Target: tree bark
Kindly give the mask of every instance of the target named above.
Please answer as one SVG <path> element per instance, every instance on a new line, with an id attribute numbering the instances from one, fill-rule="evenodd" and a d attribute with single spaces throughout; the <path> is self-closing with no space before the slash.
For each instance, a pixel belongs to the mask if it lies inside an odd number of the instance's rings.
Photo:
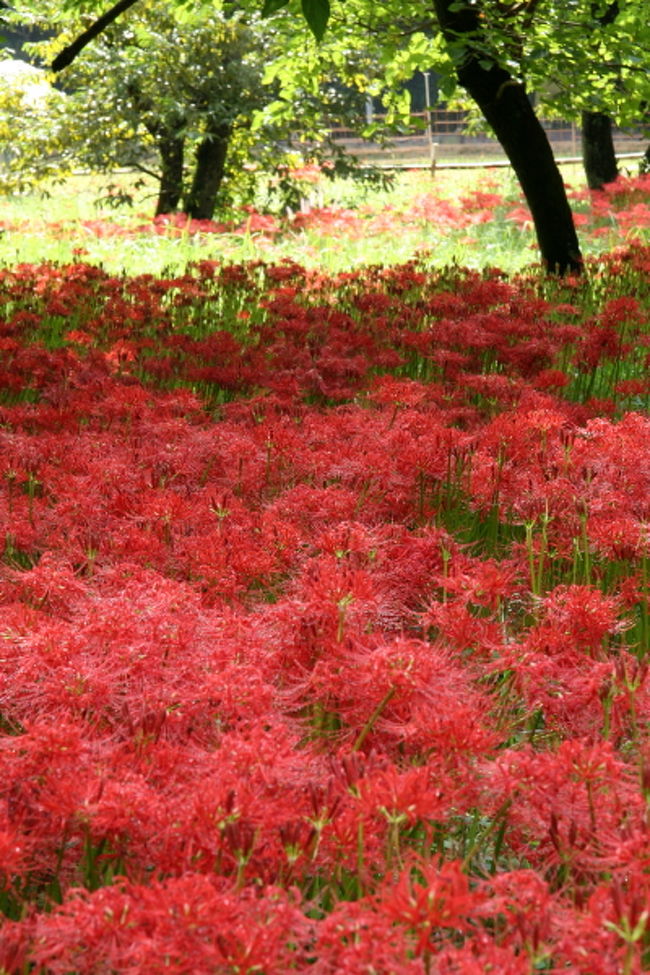
<path id="1" fill-rule="evenodd" d="M 159 191 L 156 207 L 156 216 L 171 213 L 177 210 L 182 195 L 183 185 L 184 141 L 182 137 L 167 134 L 166 136 L 160 135 L 157 140 L 157 145 L 161 160 L 161 171 Z"/>
<path id="2" fill-rule="evenodd" d="M 184 210 L 192 219 L 212 219 L 215 211 L 217 196 L 223 179 L 231 129 L 226 125 L 216 125 L 213 129 L 208 130 L 196 150 L 196 163 L 192 184 L 184 202 Z"/>
<path id="3" fill-rule="evenodd" d="M 583 165 L 589 189 L 601 189 L 605 183 L 613 182 L 618 177 L 618 168 L 612 134 L 612 120 L 605 113 L 582 110 L 582 145 Z M 618 18 L 620 11 L 619 0 L 613 0 L 599 14 L 599 4 L 591 0 L 591 14 L 601 26 L 611 25 Z"/>
<path id="4" fill-rule="evenodd" d="M 610 117 L 600 112 L 582 111 L 582 144 L 583 164 L 589 189 L 601 189 L 603 185 L 614 181 L 618 175 L 618 168 L 612 134 L 612 121 Z"/>
<path id="5" fill-rule="evenodd" d="M 523 85 L 498 63 L 496 53 L 493 60 L 487 54 L 489 39 L 482 29 L 479 4 L 449 0 L 432 0 L 442 33 L 456 62 L 456 71 L 459 82 L 474 100 L 502 146 L 518 178 L 532 214 L 543 264 L 550 273 L 580 273 L 583 265 L 579 244 L 563 181 L 546 134 L 537 117 Z"/>
<path id="6" fill-rule="evenodd" d="M 186 120 L 182 114 L 169 115 L 162 118 L 157 117 L 152 100 L 143 96 L 136 81 L 131 80 L 126 87 L 136 109 L 141 115 L 144 126 L 153 138 L 160 158 L 160 166 L 159 189 L 155 212 L 156 216 L 176 211 L 183 192 L 184 184 L 184 153 L 185 137 L 183 133 Z"/>

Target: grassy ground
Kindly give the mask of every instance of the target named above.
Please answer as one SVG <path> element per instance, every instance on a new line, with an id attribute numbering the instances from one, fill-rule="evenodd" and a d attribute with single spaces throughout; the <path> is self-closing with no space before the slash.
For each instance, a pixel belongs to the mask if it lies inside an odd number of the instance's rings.
<path id="1" fill-rule="evenodd" d="M 0 216 L 0 264 L 64 262 L 82 258 L 112 271 L 179 272 L 190 260 L 207 259 L 230 261 L 290 259 L 333 272 L 367 263 L 395 264 L 425 252 L 438 265 L 457 263 L 473 267 L 495 265 L 511 273 L 536 260 L 536 247 L 530 221 L 526 220 L 518 187 L 510 170 L 481 169 L 466 171 L 438 171 L 433 179 L 427 172 L 398 172 L 392 190 L 361 190 L 352 183 L 323 181 L 319 187 L 306 186 L 313 211 L 292 221 L 263 218 L 256 213 L 243 215 L 224 232 L 197 233 L 187 225 L 155 232 L 151 219 L 155 186 L 146 187 L 134 207 L 113 208 L 96 204 L 102 184 L 94 177 L 78 177 L 44 195 L 4 198 Z M 621 242 L 621 228 L 612 220 L 610 228 L 601 219 L 598 236 L 583 238 L 585 253 L 599 253 Z M 563 171 L 568 184 L 577 192 L 584 189 L 580 167 L 567 165 Z M 587 208 L 584 200 L 575 204 L 576 210 Z"/>

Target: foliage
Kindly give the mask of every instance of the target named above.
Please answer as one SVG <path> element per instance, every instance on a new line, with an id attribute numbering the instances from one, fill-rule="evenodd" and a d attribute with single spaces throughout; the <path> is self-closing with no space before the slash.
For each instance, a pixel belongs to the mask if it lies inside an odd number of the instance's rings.
<path id="1" fill-rule="evenodd" d="M 509 13 L 500 5 L 485 2 L 484 7 L 490 35 L 498 37 L 500 47 L 513 70 L 537 96 L 546 113 L 565 118 L 579 118 L 582 110 L 608 114 L 620 125 L 644 125 L 650 93 L 648 58 L 650 39 L 646 4 L 641 0 L 618 1 L 570 0 L 570 2 L 516 5 Z"/>
<path id="2" fill-rule="evenodd" d="M 324 140 L 325 129 L 362 114 L 357 86 L 367 83 L 370 60 L 367 51 L 349 49 L 332 56 L 340 69 L 345 61 L 340 84 L 325 83 L 326 63 L 312 51 L 310 63 L 304 60 L 299 80 L 288 72 L 287 52 L 306 47 L 298 32 L 289 30 L 290 21 L 281 15 L 266 23 L 253 13 L 246 17 L 228 7 L 176 8 L 171 4 L 150 3 L 137 5 L 93 43 L 73 65 L 60 74 L 67 98 L 57 101 L 57 110 L 32 116 L 5 180 L 5 187 L 32 184 L 58 170 L 62 175 L 77 166 L 109 173 L 116 165 L 145 172 L 160 172 L 156 164 L 167 141 L 180 140 L 185 148 L 184 182 L 186 192 L 192 174 L 194 150 L 214 132 L 228 134 L 227 169 L 221 195 L 221 209 L 250 197 L 262 179 L 278 186 L 277 174 L 303 160 L 330 158 L 332 175 L 356 171 L 355 161 Z M 83 21 L 73 21 L 55 41 L 35 46 L 40 56 L 48 62 Z M 34 17 L 39 24 L 52 23 L 58 6 L 38 4 Z M 360 167 L 360 179 L 378 178 L 377 174 Z M 259 60 L 260 48 L 266 52 L 266 62 Z"/>
<path id="3" fill-rule="evenodd" d="M 533 2 L 505 4 L 497 0 L 482 0 L 480 6 L 483 38 L 471 37 L 471 46 L 481 54 L 485 65 L 496 61 L 544 102 L 545 110 L 553 108 L 565 118 L 578 117 L 582 110 L 605 112 L 622 124 L 637 124 L 645 120 L 650 96 L 648 65 L 650 30 L 645 0 L 559 0 L 548 3 Z M 328 15 L 330 32 L 338 32 L 342 22 L 353 20 L 384 36 L 388 60 L 399 62 L 406 57 L 413 69 L 434 67 L 441 75 L 441 92 L 446 98 L 456 94 L 455 64 L 464 59 L 468 41 L 465 37 L 446 45 L 441 44 L 435 17 L 425 15 L 419 3 L 373 5 L 365 0 L 347 0 L 330 5 L 328 0 L 312 0 L 304 16 L 317 37 L 325 35 Z M 273 9 L 289 4 L 274 0 Z"/>
<path id="4" fill-rule="evenodd" d="M 482 0 L 481 10 L 484 38 L 471 38 L 472 48 L 481 52 L 485 66 L 496 60 L 542 100 L 546 111 L 554 111 L 567 118 L 577 118 L 583 110 L 605 112 L 622 125 L 645 124 L 649 96 L 647 63 L 650 40 L 645 0 L 571 0 L 567 2 L 504 4 L 497 0 Z M 440 95 L 447 100 L 457 96 L 460 104 L 468 105 L 466 96 L 458 92 L 455 66 L 465 55 L 467 39 L 459 38 L 457 43 L 443 44 L 435 17 L 418 2 L 373 4 L 365 0 L 308 0 L 299 7 L 288 0 L 248 0 L 247 6 L 268 16 L 282 10 L 295 20 L 298 13 L 306 19 L 323 50 L 362 32 L 373 44 L 376 55 L 384 65 L 382 83 L 385 96 L 396 117 L 408 113 L 408 105 L 398 97 L 399 83 L 416 71 L 434 69 L 440 77 Z M 295 77 L 298 47 L 287 51 L 285 74 Z M 71 8 L 94 6 L 77 0 L 68 0 Z M 345 53 L 339 60 L 339 67 L 344 69 Z M 299 44 L 306 44 L 304 34 Z"/>
<path id="5" fill-rule="evenodd" d="M 0 191 L 5 192 L 23 192 L 34 186 L 34 168 L 38 168 L 38 181 L 62 180 L 71 170 L 63 161 L 66 139 L 60 122 L 65 113 L 62 95 L 44 80 L 36 84 L 31 77 L 6 78 L 0 73 L 0 139 L 3 148 L 0 157 Z M 16 128 L 19 119 L 24 138 L 16 140 Z M 11 52 L 6 52 L 0 63 L 11 60 Z"/>
<path id="6" fill-rule="evenodd" d="M 222 126 L 232 132 L 235 145 L 244 138 L 253 110 L 261 104 L 261 70 L 253 56 L 264 37 L 243 25 L 237 18 L 226 19 L 217 11 L 191 15 L 176 13 L 170 5 L 141 5 L 106 33 L 85 56 L 63 74 L 62 81 L 67 93 L 64 111 L 50 121 L 60 164 L 110 172 L 119 166 L 147 171 L 155 168 L 157 141 L 168 133 L 181 139 L 189 147 L 198 145 L 208 129 Z M 37 46 L 41 57 L 48 59 L 61 44 L 65 34 L 54 42 Z M 39 175 L 39 156 L 33 156 L 33 170 Z M 183 179 L 188 180 L 191 164 L 187 159 Z M 22 145 L 30 144 L 28 131 Z"/>

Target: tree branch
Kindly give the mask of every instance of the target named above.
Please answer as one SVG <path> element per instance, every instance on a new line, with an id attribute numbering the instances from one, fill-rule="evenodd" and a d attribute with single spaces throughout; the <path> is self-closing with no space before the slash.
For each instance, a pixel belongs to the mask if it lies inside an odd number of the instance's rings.
<path id="1" fill-rule="evenodd" d="M 125 11 L 135 4 L 138 0 L 119 0 L 116 4 L 91 24 L 91 26 L 60 52 L 52 63 L 51 70 L 57 72 L 70 65 L 84 47 L 102 32 Z"/>
<path id="2" fill-rule="evenodd" d="M 136 171 L 141 172 L 151 177 L 160 183 L 161 180 L 161 174 L 150 169 L 139 163 L 135 162 L 131 165 Z"/>

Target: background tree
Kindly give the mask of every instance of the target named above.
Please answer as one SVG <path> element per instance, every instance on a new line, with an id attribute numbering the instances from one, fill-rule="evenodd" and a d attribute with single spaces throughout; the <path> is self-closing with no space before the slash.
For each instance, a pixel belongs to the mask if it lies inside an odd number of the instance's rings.
<path id="1" fill-rule="evenodd" d="M 639 126 L 644 116 L 643 104 L 650 96 L 650 24 L 646 0 L 549 0 L 537 7 L 523 38 L 520 59 L 530 88 L 535 91 L 545 114 L 573 120 L 581 126 L 583 159 L 588 186 L 596 188 L 615 179 L 618 171 L 613 139 L 613 126 Z"/>
<path id="2" fill-rule="evenodd" d="M 324 57 L 290 18 L 283 15 L 264 22 L 257 11 L 234 10 L 232 5 L 200 5 L 190 10 L 170 3 L 141 0 L 102 31 L 58 77 L 68 95 L 62 102 L 48 103 L 46 112 L 32 113 L 29 126 L 21 125 L 21 137 L 8 180 L 24 185 L 56 172 L 62 177 L 78 166 L 97 172 L 112 172 L 118 165 L 159 179 L 157 214 L 180 209 L 196 219 L 212 218 L 216 206 L 251 198 L 261 173 L 268 173 L 267 183 L 287 201 L 286 169 L 306 155 L 328 160 L 327 174 L 352 173 L 361 179 L 379 179 L 378 172 L 356 166 L 329 138 L 330 127 L 363 119 L 363 88 L 374 69 L 365 45 L 337 39 Z M 83 27 L 84 19 L 72 18 L 53 42 L 32 46 L 32 52 L 47 62 Z M 56 3 L 22 4 L 16 15 L 51 25 L 59 12 Z M 285 66 L 298 58 L 301 47 L 301 72 L 290 75 Z M 5 98 L 5 113 L 10 119 L 12 106 Z M 336 72 L 342 81 L 337 85 L 329 81 Z"/>
<path id="3" fill-rule="evenodd" d="M 519 35 L 525 28 L 525 20 L 533 5 L 525 4 L 501 5 L 492 0 L 434 0 L 429 10 L 434 16 L 430 29 L 437 33 L 441 58 L 436 67 L 443 73 L 442 93 L 448 97 L 453 94 L 456 84 L 466 91 L 499 141 L 514 169 L 532 213 L 542 259 L 548 269 L 555 272 L 580 271 L 582 266 L 579 244 L 563 182 L 545 132 L 533 108 L 520 60 L 521 39 Z"/>
<path id="4" fill-rule="evenodd" d="M 433 9 L 436 27 L 445 44 L 446 62 L 437 66 L 444 76 L 443 93 L 452 94 L 454 79 L 467 92 L 499 140 L 518 177 L 532 213 L 543 261 L 551 271 L 580 271 L 580 251 L 563 182 L 547 138 L 532 105 L 532 95 L 541 94 L 544 107 L 552 105 L 570 118 L 587 113 L 587 167 L 594 172 L 596 152 L 607 140 L 611 130 L 602 115 L 625 124 L 640 118 L 640 104 L 648 98 L 650 21 L 647 15 L 647 0 L 627 0 L 618 7 L 609 0 L 513 0 L 432 0 L 432 6 L 417 4 L 414 13 L 422 19 Z M 314 31 L 323 32 L 329 0 L 311 0 L 303 8 Z M 389 6 L 356 0 L 365 20 L 372 18 L 380 5 L 387 16 Z M 332 5 L 331 26 L 336 31 L 339 8 L 350 9 L 351 1 Z M 391 12 L 397 23 L 403 20 L 401 5 Z M 265 9 L 276 8 L 283 0 L 267 0 Z"/>
<path id="5" fill-rule="evenodd" d="M 266 31 L 262 25 L 248 26 L 238 16 L 227 17 L 217 8 L 182 14 L 169 4 L 141 2 L 118 22 L 110 26 L 60 78 L 68 96 L 21 136 L 23 160 L 36 138 L 42 143 L 49 135 L 53 152 L 62 172 L 79 165 L 94 171 L 110 171 L 120 166 L 148 173 L 160 180 L 156 213 L 175 211 L 182 199 L 184 209 L 195 218 L 211 218 L 225 174 L 228 149 L 249 129 L 252 113 L 263 104 L 262 71 L 258 52 Z M 68 36 L 65 32 L 56 41 L 32 46 L 44 58 Z M 31 170 L 36 178 L 46 157 L 31 153 Z M 78 21 L 67 25 L 68 32 L 77 28 Z M 40 4 L 39 19 L 46 13 Z"/>
<path id="6" fill-rule="evenodd" d="M 600 189 L 606 184 L 614 181 L 618 175 L 618 166 L 613 136 L 613 122 L 609 113 L 591 108 L 583 108 L 581 114 L 581 135 L 583 162 L 587 183 L 590 189 Z M 613 24 L 620 12 L 619 0 L 612 0 L 603 11 L 596 2 L 592 2 L 591 12 L 600 28 Z M 594 59 L 594 64 L 599 54 L 596 49 Z"/>
<path id="7" fill-rule="evenodd" d="M 411 16 L 422 24 L 422 30 L 436 32 L 442 58 L 438 68 L 452 84 L 443 84 L 443 91 L 449 95 L 455 82 L 467 91 L 501 144 L 516 173 L 532 213 L 542 259 L 547 268 L 554 272 L 580 271 L 582 267 L 580 248 L 563 182 L 546 135 L 532 105 L 519 60 L 511 51 L 521 49 L 522 16 L 535 7 L 537 1 L 504 4 L 497 0 L 432 0 L 431 4 L 375 4 L 369 0 L 349 0 L 332 6 L 329 30 L 337 31 L 351 10 L 361 24 L 370 24 L 371 30 L 385 30 L 393 40 L 393 55 L 398 51 L 400 42 L 410 29 L 403 22 Z M 324 34 L 330 11 L 329 0 L 308 0 L 301 7 L 317 37 Z M 263 8 L 266 13 L 285 5 L 291 0 L 266 0 Z"/>
<path id="8" fill-rule="evenodd" d="M 550 272 L 564 273 L 568 271 L 579 272 L 582 266 L 580 248 L 562 178 L 545 132 L 533 108 L 519 64 L 507 58 L 507 46 L 510 39 L 509 25 L 504 17 L 505 28 L 502 33 L 488 33 L 482 22 L 480 6 L 459 0 L 433 0 L 438 21 L 453 61 L 459 82 L 476 103 L 501 144 L 515 171 L 531 211 L 543 262 Z M 512 30 L 517 41 L 516 28 Z"/>
<path id="9" fill-rule="evenodd" d="M 531 208 L 543 257 L 551 268 L 575 269 L 573 234 L 569 225 L 570 215 L 557 167 L 525 101 L 534 99 L 537 110 L 582 123 L 583 162 L 589 186 L 596 188 L 616 178 L 618 171 L 612 136 L 612 125 L 639 124 L 643 101 L 650 96 L 650 25 L 646 0 L 524 0 L 512 3 L 490 0 L 462 4 L 442 0 L 433 0 L 453 58 L 455 53 L 458 76 L 501 142 L 513 164 Z M 461 35 L 470 41 L 462 45 Z M 553 255 L 561 257 L 556 266 Z M 513 131 L 516 118 L 519 131 Z"/>

